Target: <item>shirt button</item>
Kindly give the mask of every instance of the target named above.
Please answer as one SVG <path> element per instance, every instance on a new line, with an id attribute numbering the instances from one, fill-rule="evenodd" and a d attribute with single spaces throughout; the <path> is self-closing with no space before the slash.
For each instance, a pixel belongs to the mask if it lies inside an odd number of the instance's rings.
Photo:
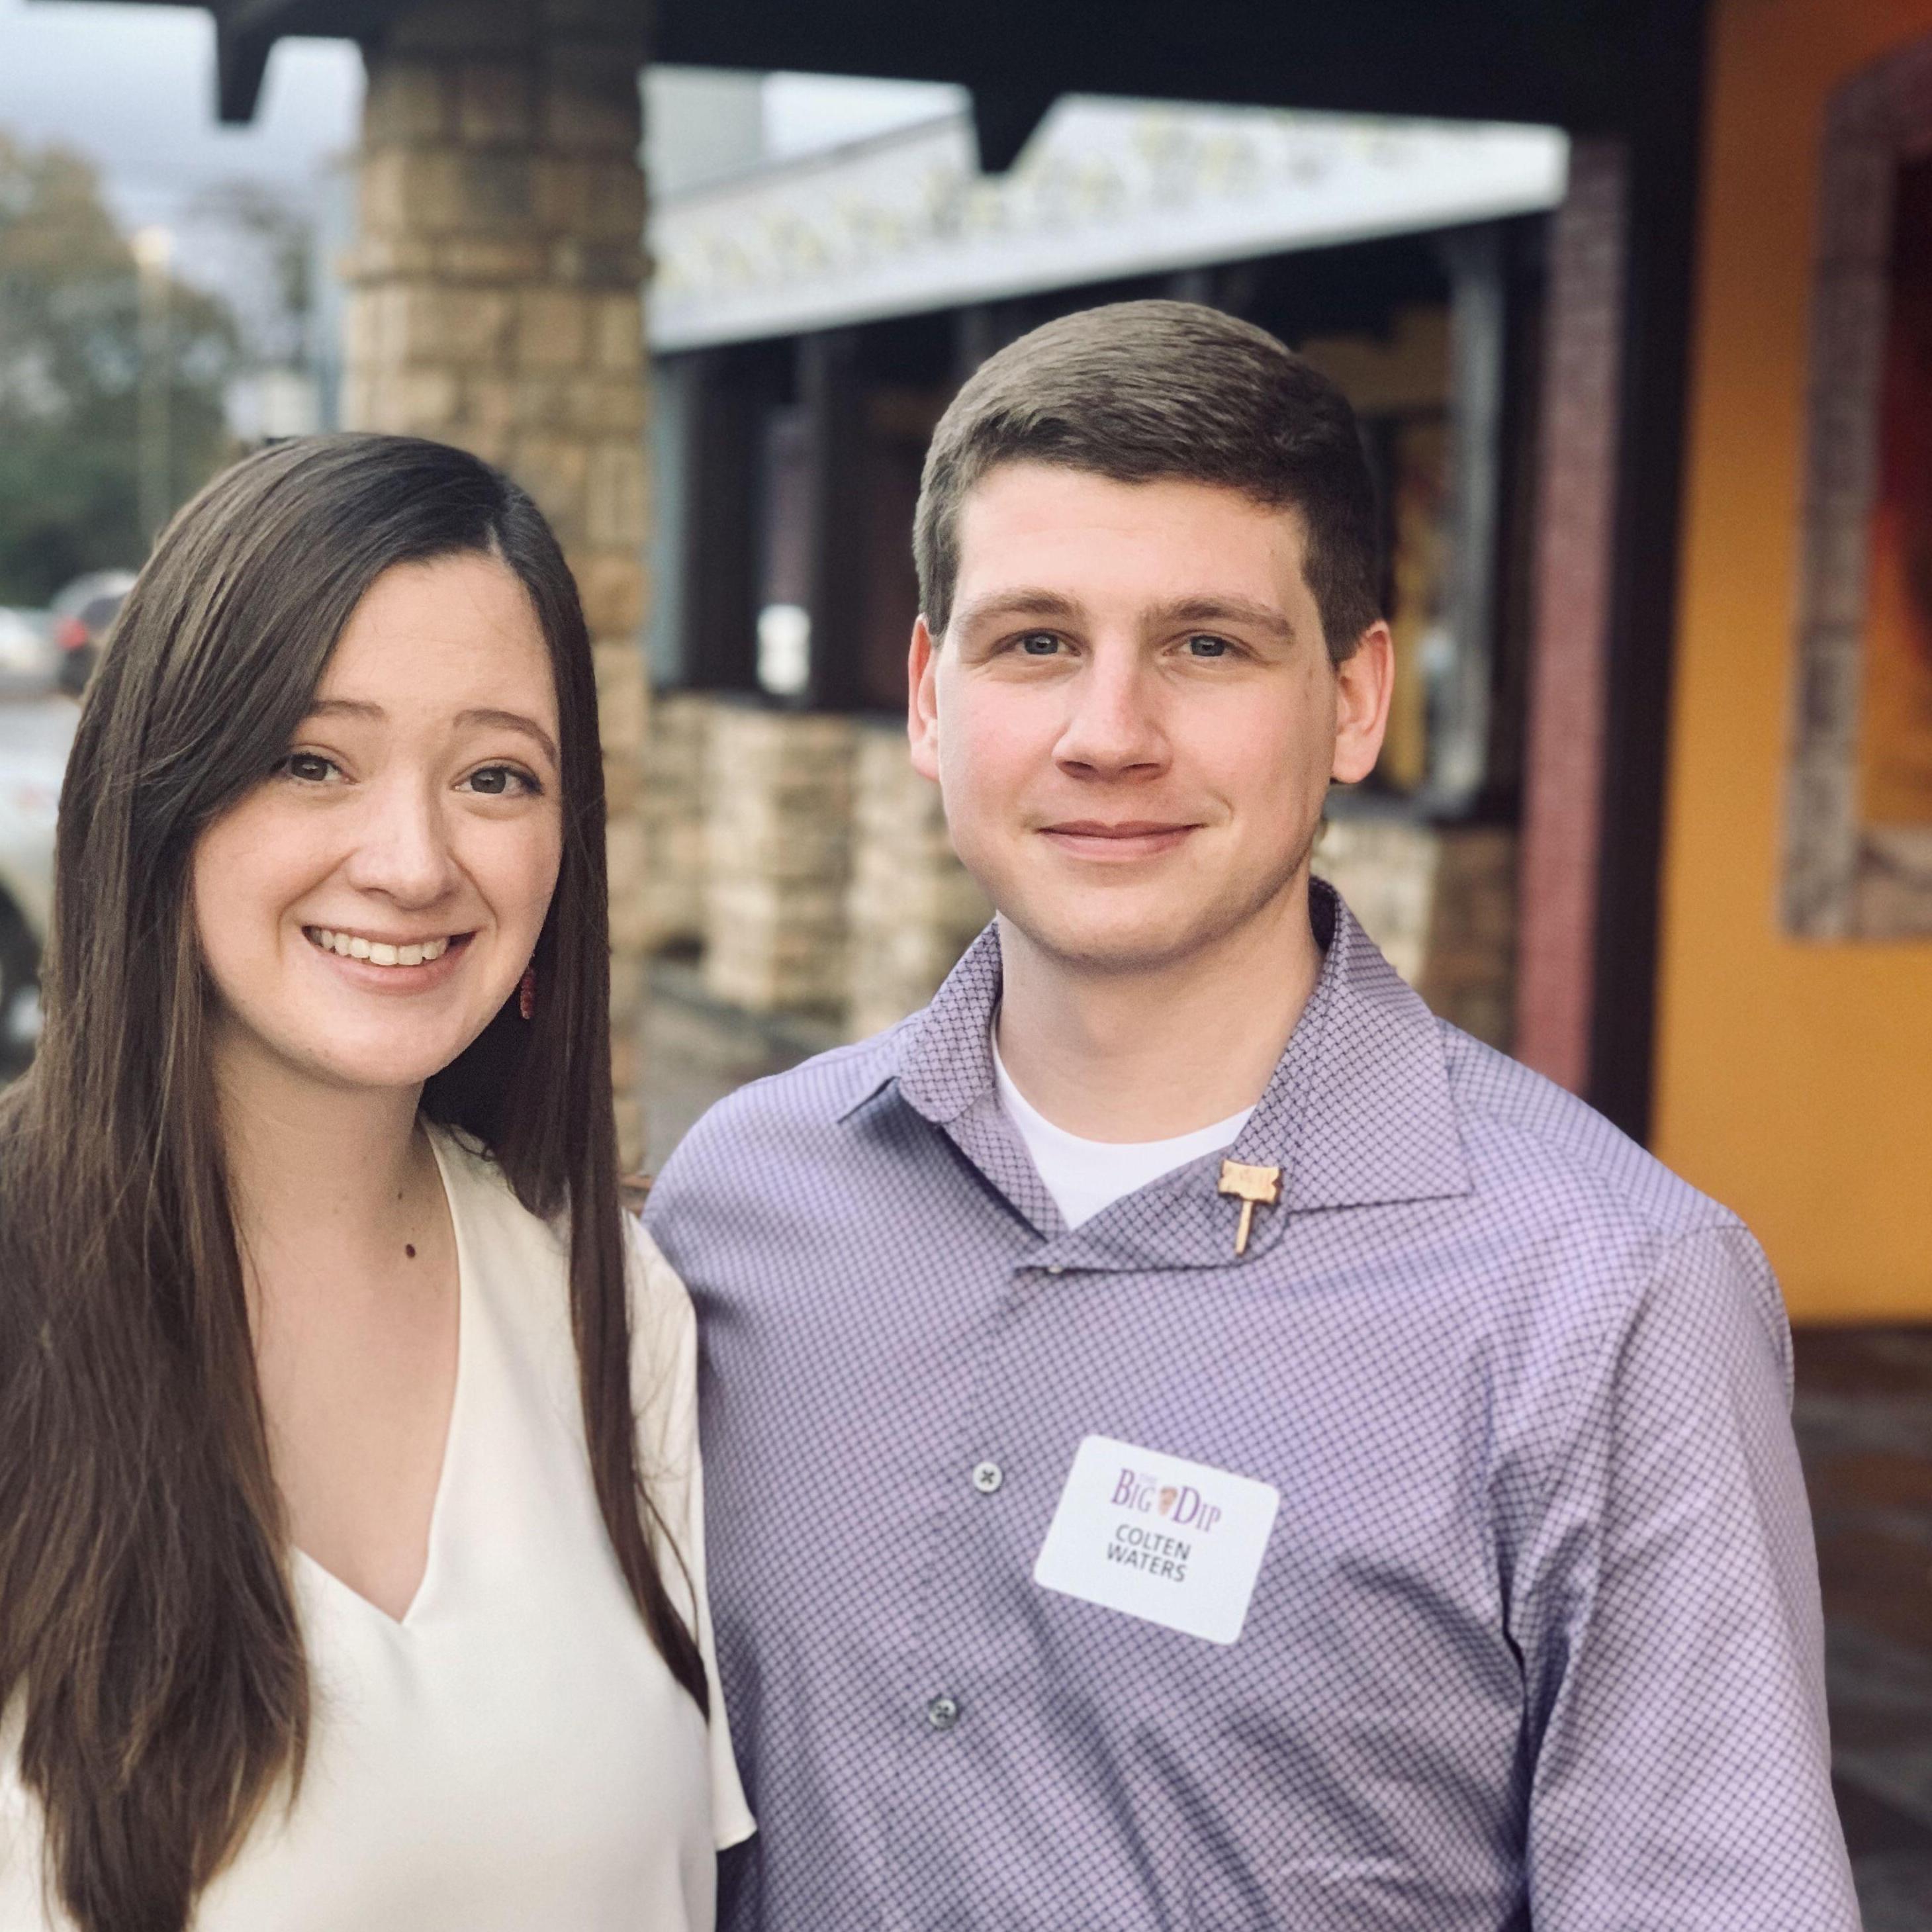
<path id="1" fill-rule="evenodd" d="M 948 1731 L 956 1725 L 960 1715 L 960 1708 L 957 1700 L 950 1696 L 942 1694 L 932 1698 L 926 1708 L 926 1717 L 930 1726 L 937 1732 Z"/>
<path id="2" fill-rule="evenodd" d="M 1047 1264 L 1045 1270 L 1050 1276 L 1058 1276 L 1064 1274 L 1065 1271 L 1064 1264 Z"/>
<path id="3" fill-rule="evenodd" d="M 974 1468 L 971 1479 L 974 1487 L 980 1494 L 990 1496 L 1000 1490 L 1004 1480 L 1003 1471 L 998 1464 L 990 1460 L 982 1460 Z"/>

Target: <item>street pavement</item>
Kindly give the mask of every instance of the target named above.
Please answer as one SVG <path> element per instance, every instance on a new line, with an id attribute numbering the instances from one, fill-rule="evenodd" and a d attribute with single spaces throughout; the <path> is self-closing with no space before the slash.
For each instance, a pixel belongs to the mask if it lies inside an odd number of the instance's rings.
<path id="1" fill-rule="evenodd" d="M 1798 1389 L 1794 1416 L 1813 1505 L 1826 1616 L 1835 1780 L 1868 1932 L 1932 1932 L 1932 1328 L 1801 1330 L 1797 1340 Z"/>
<path id="2" fill-rule="evenodd" d="M 10 761 L 24 756 L 44 764 L 50 757 L 56 760 L 56 771 L 63 763 L 79 711 L 74 700 L 34 686 L 13 694 L 0 693 L 0 777 L 4 777 Z"/>

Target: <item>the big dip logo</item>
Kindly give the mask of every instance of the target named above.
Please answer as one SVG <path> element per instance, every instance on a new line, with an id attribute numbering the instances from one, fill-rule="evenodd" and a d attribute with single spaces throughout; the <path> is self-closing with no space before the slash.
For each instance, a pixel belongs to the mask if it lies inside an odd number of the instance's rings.
<path id="1" fill-rule="evenodd" d="M 1176 1584 L 1184 1582 L 1194 1544 L 1172 1531 L 1185 1528 L 1202 1538 L 1211 1533 L 1222 1512 L 1191 1484 L 1162 1484 L 1158 1478 L 1123 1466 L 1110 1499 L 1113 1505 L 1159 1521 L 1144 1522 L 1128 1520 L 1118 1524 L 1106 1550 L 1108 1559 Z"/>

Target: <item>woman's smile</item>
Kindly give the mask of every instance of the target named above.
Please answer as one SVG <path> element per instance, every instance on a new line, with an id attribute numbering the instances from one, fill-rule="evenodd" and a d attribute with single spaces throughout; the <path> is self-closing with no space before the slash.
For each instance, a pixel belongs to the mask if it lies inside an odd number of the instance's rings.
<path id="1" fill-rule="evenodd" d="M 303 935 L 314 950 L 328 956 L 328 962 L 358 985 L 386 992 L 413 992 L 428 990 L 446 983 L 460 968 L 464 951 L 474 934 L 466 932 L 410 939 L 351 932 L 324 926 L 304 926 Z"/>

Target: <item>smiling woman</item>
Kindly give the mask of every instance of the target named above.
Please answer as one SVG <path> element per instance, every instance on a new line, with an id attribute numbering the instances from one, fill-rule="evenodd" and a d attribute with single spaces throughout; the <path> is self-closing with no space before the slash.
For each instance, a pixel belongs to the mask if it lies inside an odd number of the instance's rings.
<path id="1" fill-rule="evenodd" d="M 310 1928 L 708 1929 L 713 1848 L 748 1831 L 708 1668 L 688 1300 L 645 1234 L 620 1213 L 610 1095 L 602 782 L 591 658 L 575 590 L 553 536 L 526 496 L 467 454 L 411 439 L 350 436 L 280 445 L 219 478 L 168 530 L 119 617 L 79 729 L 62 800 L 40 1057 L 0 1106 L 0 1924 L 15 1928 Z"/>

